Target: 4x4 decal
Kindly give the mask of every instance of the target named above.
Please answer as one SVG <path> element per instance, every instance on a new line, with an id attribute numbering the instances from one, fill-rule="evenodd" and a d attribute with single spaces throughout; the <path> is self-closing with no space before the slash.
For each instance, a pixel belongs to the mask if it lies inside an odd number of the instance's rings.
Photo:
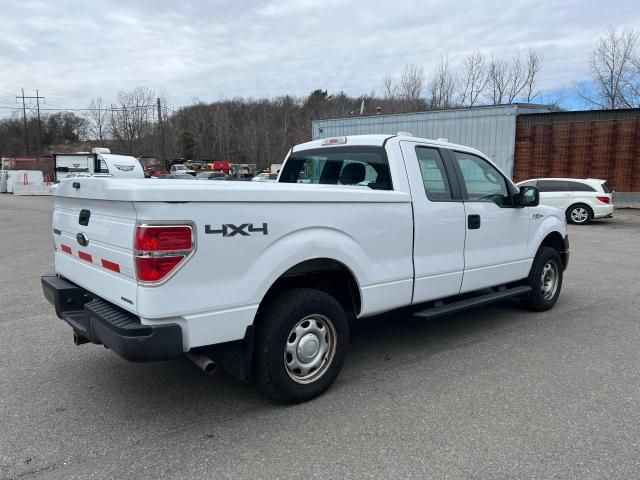
<path id="1" fill-rule="evenodd" d="M 268 224 L 263 222 L 261 227 L 254 227 L 254 224 L 245 223 L 247 224 L 236 225 L 232 224 L 223 224 L 220 229 L 215 229 L 210 226 L 212 225 L 205 225 L 205 234 L 220 234 L 224 237 L 231 237 L 236 235 L 247 236 L 251 235 L 253 233 L 262 232 L 263 235 L 268 235 Z"/>

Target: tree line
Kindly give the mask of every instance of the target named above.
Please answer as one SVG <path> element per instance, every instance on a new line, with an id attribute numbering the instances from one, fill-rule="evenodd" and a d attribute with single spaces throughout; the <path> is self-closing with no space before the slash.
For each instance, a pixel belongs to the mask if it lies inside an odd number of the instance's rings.
<path id="1" fill-rule="evenodd" d="M 121 92 L 112 100 L 93 98 L 82 116 L 68 111 L 43 116 L 41 126 L 33 117 L 27 121 L 27 136 L 31 153 L 45 146 L 86 141 L 90 144 L 110 147 L 115 152 L 137 156 L 154 156 L 161 160 L 192 159 L 223 159 L 238 163 L 255 163 L 262 167 L 280 161 L 292 145 L 311 140 L 311 120 L 317 119 L 503 104 L 518 102 L 554 104 L 561 109 L 561 98 L 552 98 L 540 88 L 540 76 L 543 69 L 543 57 L 536 49 L 523 56 L 503 57 L 473 51 L 456 64 L 443 55 L 427 74 L 421 65 L 407 63 L 397 75 L 386 75 L 381 80 L 381 90 L 357 97 L 318 89 L 303 97 L 285 95 L 269 99 L 233 98 L 208 103 L 200 101 L 175 109 L 169 105 L 166 94 L 143 87 Z M 596 109 L 640 107 L 640 49 L 638 32 L 608 28 L 589 57 L 591 81 L 578 87 L 578 93 L 587 107 Z M 26 155 L 24 124 L 20 115 L 0 121 L 0 151 L 5 157 Z"/>

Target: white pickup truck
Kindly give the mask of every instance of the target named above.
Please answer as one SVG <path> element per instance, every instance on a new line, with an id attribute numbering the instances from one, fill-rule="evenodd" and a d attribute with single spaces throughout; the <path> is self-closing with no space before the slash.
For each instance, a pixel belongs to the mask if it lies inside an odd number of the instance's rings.
<path id="1" fill-rule="evenodd" d="M 219 367 L 240 378 L 254 381 L 268 396 L 284 402 L 304 401 L 324 392 L 338 376 L 346 357 L 349 340 L 349 318 L 369 316 L 405 307 L 407 313 L 430 318 L 514 296 L 535 310 L 551 309 L 558 297 L 570 254 L 565 219 L 562 211 L 538 205 L 538 189 L 529 186 L 519 189 L 482 153 L 463 146 L 406 136 L 368 135 L 317 140 L 294 147 L 285 160 L 278 183 L 153 181 L 100 178 L 76 178 L 62 181 L 54 199 L 53 234 L 55 249 L 55 275 L 41 277 L 43 290 L 59 316 L 73 328 L 75 343 L 103 344 L 130 361 L 166 360 L 186 354 L 208 374 Z"/>

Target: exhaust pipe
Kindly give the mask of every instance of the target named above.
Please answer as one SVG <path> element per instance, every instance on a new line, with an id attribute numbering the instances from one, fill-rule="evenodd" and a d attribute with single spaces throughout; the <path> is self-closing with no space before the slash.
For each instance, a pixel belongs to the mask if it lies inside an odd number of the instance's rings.
<path id="1" fill-rule="evenodd" d="M 209 375 L 213 375 L 217 370 L 217 364 L 207 356 L 203 354 L 191 352 L 187 352 L 186 356 L 206 374 Z"/>
<path id="2" fill-rule="evenodd" d="M 73 341 L 76 346 L 91 342 L 90 341 L 90 340 L 74 331 L 73 334 Z"/>

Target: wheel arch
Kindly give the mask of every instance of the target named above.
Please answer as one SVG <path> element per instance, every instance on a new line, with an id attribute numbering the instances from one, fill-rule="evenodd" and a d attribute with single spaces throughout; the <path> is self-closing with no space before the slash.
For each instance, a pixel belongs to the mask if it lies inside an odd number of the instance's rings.
<path id="1" fill-rule="evenodd" d="M 556 250 L 560 256 L 563 263 L 563 269 L 566 269 L 568 262 L 568 251 L 565 244 L 565 240 L 562 234 L 556 231 L 552 231 L 546 235 L 538 247 L 537 251 L 544 246 L 552 248 Z"/>
<path id="2" fill-rule="evenodd" d="M 271 299 L 276 297 L 279 293 L 292 288 L 311 288 L 323 291 L 334 297 L 341 305 L 345 311 L 357 316 L 362 308 L 362 294 L 359 283 L 355 274 L 346 264 L 333 258 L 324 257 L 304 260 L 290 267 L 273 282 L 261 299 L 256 317 L 258 320 L 261 308 Z"/>

